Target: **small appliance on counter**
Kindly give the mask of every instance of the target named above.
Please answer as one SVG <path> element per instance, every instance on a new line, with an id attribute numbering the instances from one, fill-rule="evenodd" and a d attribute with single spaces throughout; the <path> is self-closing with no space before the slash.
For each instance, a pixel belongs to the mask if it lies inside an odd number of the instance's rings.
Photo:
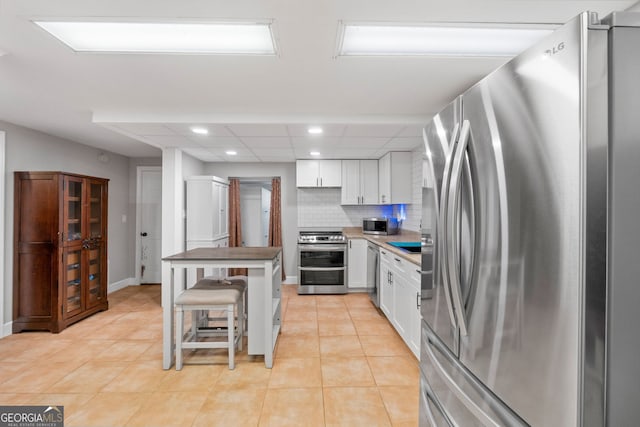
<path id="1" fill-rule="evenodd" d="M 363 221 L 362 231 L 364 234 L 385 235 L 391 235 L 398 234 L 399 230 L 399 222 L 397 218 L 390 217 L 392 218 L 364 218 Z"/>

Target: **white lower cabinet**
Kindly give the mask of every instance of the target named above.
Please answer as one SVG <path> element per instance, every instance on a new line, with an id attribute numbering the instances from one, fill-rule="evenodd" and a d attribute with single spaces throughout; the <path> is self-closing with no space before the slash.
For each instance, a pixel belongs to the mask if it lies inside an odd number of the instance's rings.
<path id="1" fill-rule="evenodd" d="M 347 259 L 348 265 L 348 280 L 347 284 L 349 289 L 364 289 L 367 285 L 367 239 L 349 239 L 348 244 L 348 255 Z"/>
<path id="2" fill-rule="evenodd" d="M 420 358 L 420 310 L 419 306 L 420 284 L 420 274 L 419 267 L 411 262 L 404 259 L 399 256 L 381 248 L 380 253 L 380 308 L 416 357 Z"/>

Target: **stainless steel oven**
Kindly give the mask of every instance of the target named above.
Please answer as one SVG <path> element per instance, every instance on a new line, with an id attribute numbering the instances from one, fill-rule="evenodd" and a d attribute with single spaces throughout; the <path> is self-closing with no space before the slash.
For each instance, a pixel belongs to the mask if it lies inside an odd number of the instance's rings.
<path id="1" fill-rule="evenodd" d="M 298 242 L 298 276 L 299 281 L 298 294 L 343 294 L 347 292 L 347 249 L 346 240 L 341 232 L 301 232 Z"/>

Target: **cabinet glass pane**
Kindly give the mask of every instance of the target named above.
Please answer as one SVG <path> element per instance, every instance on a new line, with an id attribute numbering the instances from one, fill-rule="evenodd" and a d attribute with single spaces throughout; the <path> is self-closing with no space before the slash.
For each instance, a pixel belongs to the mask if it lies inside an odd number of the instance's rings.
<path id="1" fill-rule="evenodd" d="M 80 240 L 82 237 L 81 221 L 82 217 L 82 192 L 83 194 L 82 188 L 83 186 L 81 181 L 67 180 L 67 193 L 66 197 L 67 203 L 66 222 L 67 224 L 66 237 L 67 241 Z"/>
<path id="2" fill-rule="evenodd" d="M 104 283 L 103 270 L 102 272 L 100 263 L 101 255 L 101 248 L 93 248 L 88 250 L 88 269 L 87 273 L 88 277 L 88 291 L 89 305 L 93 305 L 101 301 L 103 296 L 102 290 Z"/>
<path id="3" fill-rule="evenodd" d="M 65 274 L 66 296 L 65 312 L 68 313 L 82 309 L 81 308 L 81 253 L 80 249 L 75 251 L 71 251 L 67 253 L 65 264 Z"/>
<path id="4" fill-rule="evenodd" d="M 102 237 L 102 224 L 101 220 L 102 216 L 102 185 L 93 183 L 90 186 L 89 214 L 90 214 L 89 220 L 90 234 L 90 238 L 98 238 Z"/>

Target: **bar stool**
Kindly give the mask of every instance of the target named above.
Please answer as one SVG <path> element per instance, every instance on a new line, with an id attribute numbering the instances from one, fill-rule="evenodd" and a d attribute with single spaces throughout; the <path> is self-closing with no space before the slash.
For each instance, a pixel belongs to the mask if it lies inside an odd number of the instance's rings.
<path id="1" fill-rule="evenodd" d="M 199 289 L 190 288 L 182 292 L 175 300 L 176 320 L 176 370 L 181 370 L 183 365 L 182 349 L 197 349 L 228 348 L 229 369 L 235 369 L 235 347 L 241 352 L 243 338 L 244 320 L 243 293 L 238 289 L 227 285 L 223 288 Z M 226 329 L 227 341 L 200 341 L 199 337 L 216 336 L 223 336 L 221 328 L 211 333 L 203 333 L 193 328 L 185 337 L 184 328 L 184 311 L 198 311 L 202 310 L 211 311 L 209 310 L 223 311 L 226 315 L 227 324 Z M 237 328 L 235 324 L 236 312 L 237 310 Z"/>
<path id="2" fill-rule="evenodd" d="M 238 289 L 242 294 L 243 299 L 244 317 L 244 331 L 247 331 L 247 309 L 248 305 L 247 300 L 247 276 L 232 276 L 225 278 L 220 278 L 213 276 L 207 276 L 197 281 L 195 285 L 190 289 L 220 289 L 229 288 Z M 199 312 L 193 311 L 192 325 L 197 325 L 201 327 L 206 327 L 210 321 L 218 321 L 223 319 L 216 317 L 209 317 L 207 312 Z M 198 333 L 195 329 L 193 333 Z"/>

